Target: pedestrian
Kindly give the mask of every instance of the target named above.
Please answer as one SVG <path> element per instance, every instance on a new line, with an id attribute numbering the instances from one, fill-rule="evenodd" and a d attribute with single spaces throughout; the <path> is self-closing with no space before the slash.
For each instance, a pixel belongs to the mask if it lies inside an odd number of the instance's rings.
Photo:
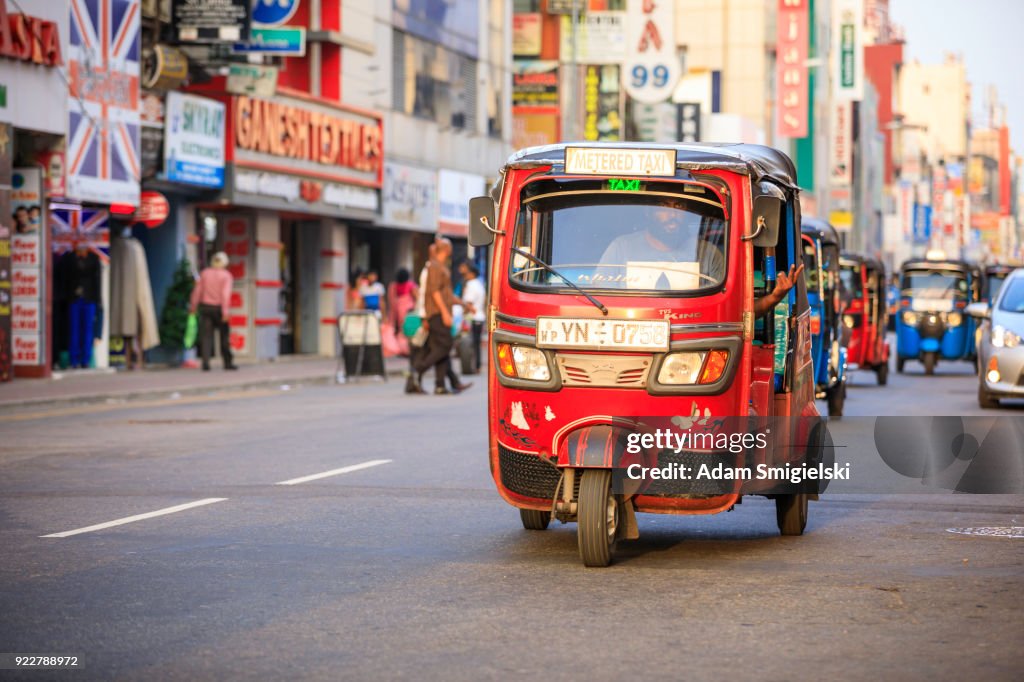
<path id="1" fill-rule="evenodd" d="M 415 370 L 410 378 L 411 392 L 422 392 L 422 377 L 431 366 L 435 369 L 435 395 L 458 393 L 469 387 L 458 381 L 457 377 L 453 377 L 453 387 L 450 391 L 444 385 L 451 369 L 450 358 L 453 346 L 452 325 L 452 305 L 456 302 L 452 289 L 451 277 L 447 265 L 452 249 L 451 241 L 442 237 L 434 243 L 434 257 L 427 266 L 423 296 L 424 310 L 428 331 L 426 346 L 415 362 Z"/>
<path id="2" fill-rule="evenodd" d="M 383 314 L 386 313 L 386 303 L 385 301 L 386 291 L 383 284 L 379 281 L 377 272 L 373 270 L 369 270 L 359 285 L 359 293 L 362 299 L 364 309 L 369 310 L 379 311 Z"/>
<path id="3" fill-rule="evenodd" d="M 233 356 L 230 345 L 230 332 L 228 320 L 233 278 L 227 267 L 229 260 L 225 252 L 217 252 L 211 259 L 210 266 L 203 269 L 191 295 L 191 312 L 199 315 L 200 351 L 203 371 L 210 371 L 209 361 L 212 350 L 214 332 L 218 332 L 220 351 L 225 370 L 237 370 L 237 366 L 233 363 Z"/>
<path id="4" fill-rule="evenodd" d="M 357 268 L 353 272 L 350 285 L 347 291 L 346 300 L 346 311 L 356 311 L 364 309 L 365 306 L 362 294 L 362 290 L 366 283 L 366 278 L 361 269 Z"/>
<path id="5" fill-rule="evenodd" d="M 416 310 L 419 292 L 419 288 L 412 280 L 409 270 L 401 266 L 396 272 L 394 280 L 387 286 L 386 303 L 387 318 L 395 331 L 402 355 L 410 355 L 411 350 L 408 338 L 401 332 L 404 328 L 406 317 Z"/>
<path id="6" fill-rule="evenodd" d="M 482 365 L 481 351 L 482 335 L 485 321 L 486 293 L 484 285 L 479 276 L 479 270 L 475 264 L 467 260 L 461 263 L 459 269 L 463 279 L 462 298 L 466 306 L 470 321 L 474 352 L 474 373 L 478 373 Z"/>

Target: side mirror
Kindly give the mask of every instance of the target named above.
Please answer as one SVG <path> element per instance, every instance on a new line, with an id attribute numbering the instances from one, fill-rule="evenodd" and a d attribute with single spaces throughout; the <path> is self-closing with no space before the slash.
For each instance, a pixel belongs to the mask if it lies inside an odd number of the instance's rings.
<path id="1" fill-rule="evenodd" d="M 779 197 L 763 194 L 755 197 L 752 212 L 752 232 L 743 238 L 746 241 L 752 241 L 755 247 L 766 248 L 775 247 L 778 242 L 780 223 L 783 202 Z"/>
<path id="2" fill-rule="evenodd" d="M 966 308 L 965 311 L 969 316 L 980 319 L 989 319 L 991 316 L 990 308 L 988 304 L 983 302 L 977 302 L 969 304 Z"/>
<path id="3" fill-rule="evenodd" d="M 468 240 L 470 245 L 474 247 L 488 246 L 493 243 L 494 235 L 499 233 L 494 226 L 495 220 L 495 204 L 490 196 L 481 196 L 470 199 L 469 204 L 469 214 L 470 218 Z"/>

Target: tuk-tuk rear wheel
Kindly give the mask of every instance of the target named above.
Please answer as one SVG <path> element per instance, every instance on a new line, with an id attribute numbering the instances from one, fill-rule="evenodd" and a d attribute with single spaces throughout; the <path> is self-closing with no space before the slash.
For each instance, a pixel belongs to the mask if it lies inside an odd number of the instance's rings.
<path id="1" fill-rule="evenodd" d="M 901 358 L 897 358 L 896 364 L 897 372 L 901 374 L 904 372 L 905 359 Z"/>
<path id="2" fill-rule="evenodd" d="M 578 504 L 578 546 L 581 559 L 584 565 L 590 567 L 604 567 L 610 564 L 615 545 L 619 519 L 619 504 L 611 490 L 611 471 L 601 469 L 588 469 L 583 472 L 580 485 Z"/>
<path id="3" fill-rule="evenodd" d="M 546 530 L 550 522 L 550 512 L 530 509 L 520 509 L 521 520 L 523 527 L 527 530 Z"/>
<path id="4" fill-rule="evenodd" d="M 887 385 L 888 372 L 889 368 L 887 362 L 880 365 L 876 368 L 876 373 L 877 381 L 878 385 L 883 386 Z"/>
<path id="5" fill-rule="evenodd" d="M 776 507 L 777 523 L 781 536 L 799 536 L 803 534 L 808 516 L 808 494 L 789 494 L 787 495 L 778 495 L 775 499 Z"/>
<path id="6" fill-rule="evenodd" d="M 846 394 L 846 387 L 845 382 L 840 382 L 829 390 L 827 400 L 829 417 L 836 418 L 842 417 Z"/>

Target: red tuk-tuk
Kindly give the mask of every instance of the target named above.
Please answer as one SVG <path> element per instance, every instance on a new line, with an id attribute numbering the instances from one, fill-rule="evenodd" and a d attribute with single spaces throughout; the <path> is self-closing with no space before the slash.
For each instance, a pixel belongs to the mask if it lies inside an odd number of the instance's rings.
<path id="1" fill-rule="evenodd" d="M 807 522 L 807 502 L 818 493 L 751 493 L 736 487 L 674 493 L 670 486 L 615 487 L 614 481 L 628 461 L 656 468 L 720 462 L 730 457 L 748 464 L 770 461 L 796 465 L 823 442 L 815 402 L 809 311 L 803 276 L 778 304 L 772 295 L 776 277 L 801 261 L 801 225 L 795 169 L 787 155 L 758 145 L 668 145 L 580 143 L 529 148 L 510 156 L 491 195 L 470 201 L 470 243 L 479 248 L 494 244 L 488 306 L 491 361 L 488 365 L 489 464 L 500 495 L 519 510 L 524 528 L 543 531 L 552 519 L 577 523 L 579 553 L 585 566 L 607 566 L 617 541 L 639 537 L 635 513 L 712 514 L 731 509 L 745 493 L 774 497 L 778 527 L 784 535 L 801 535 Z M 705 448 L 681 449 L 635 448 L 635 431 L 654 418 L 685 425 L 778 418 L 791 419 L 793 427 L 777 427 L 768 444 L 755 443 L 738 455 Z"/>
<path id="2" fill-rule="evenodd" d="M 879 260 L 845 252 L 840 258 L 840 276 L 847 304 L 843 316 L 843 324 L 846 329 L 847 341 L 847 362 L 852 369 L 866 369 L 875 372 L 878 384 L 885 386 L 887 382 L 890 348 L 885 336 L 888 325 L 888 309 L 886 301 L 887 280 L 884 266 Z"/>

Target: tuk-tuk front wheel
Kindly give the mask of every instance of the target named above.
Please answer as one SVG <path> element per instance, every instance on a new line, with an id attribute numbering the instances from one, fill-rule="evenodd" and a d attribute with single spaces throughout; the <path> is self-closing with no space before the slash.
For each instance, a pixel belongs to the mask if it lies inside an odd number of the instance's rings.
<path id="1" fill-rule="evenodd" d="M 808 516 L 808 494 L 789 494 L 776 496 L 775 501 L 776 505 L 777 525 L 782 536 L 799 536 L 803 534 Z"/>
<path id="2" fill-rule="evenodd" d="M 523 527 L 527 530 L 536 530 L 538 531 L 547 529 L 550 522 L 550 512 L 530 509 L 520 509 L 520 514 Z"/>
<path id="3" fill-rule="evenodd" d="M 904 368 L 905 360 L 904 358 L 897 358 L 896 364 L 897 372 L 901 374 L 904 372 Z"/>
<path id="4" fill-rule="evenodd" d="M 839 382 L 828 391 L 827 401 L 828 403 L 828 411 L 829 417 L 836 418 L 842 417 L 846 394 L 846 386 L 845 382 Z"/>
<path id="5" fill-rule="evenodd" d="M 922 355 L 922 363 L 924 367 L 924 371 L 925 375 L 934 375 L 937 362 L 937 353 L 933 352 L 927 352 Z"/>
<path id="6" fill-rule="evenodd" d="M 580 556 L 584 565 L 590 567 L 604 567 L 610 564 L 614 549 L 619 521 L 619 504 L 611 490 L 611 471 L 600 469 L 588 469 L 583 472 L 580 484 L 578 504 L 578 544 Z"/>

